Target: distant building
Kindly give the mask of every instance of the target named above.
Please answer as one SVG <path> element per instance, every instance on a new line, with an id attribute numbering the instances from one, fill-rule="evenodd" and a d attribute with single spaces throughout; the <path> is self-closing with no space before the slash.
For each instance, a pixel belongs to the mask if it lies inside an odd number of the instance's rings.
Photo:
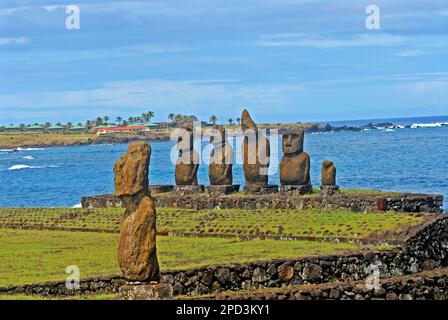
<path id="1" fill-rule="evenodd" d="M 55 133 L 63 133 L 65 128 L 63 126 L 55 125 L 53 126 L 51 126 L 46 129 L 48 131 L 46 132 Z"/>
<path id="2" fill-rule="evenodd" d="M 88 129 L 84 126 L 74 126 L 69 129 L 70 134 L 71 133 L 82 133 L 86 131 Z"/>
<path id="3" fill-rule="evenodd" d="M 45 128 L 43 126 L 39 125 L 35 124 L 37 125 L 32 125 L 26 128 L 25 130 L 31 132 L 44 132 Z"/>
<path id="4" fill-rule="evenodd" d="M 93 129 L 96 131 L 97 135 L 110 134 L 118 133 L 131 132 L 141 132 L 150 131 L 150 127 L 146 125 L 140 125 L 138 126 L 110 126 L 106 127 L 102 126 L 96 127 Z"/>
<path id="5" fill-rule="evenodd" d="M 4 132 L 19 132 L 24 130 L 19 126 L 11 124 L 12 125 L 6 126 L 4 128 Z"/>

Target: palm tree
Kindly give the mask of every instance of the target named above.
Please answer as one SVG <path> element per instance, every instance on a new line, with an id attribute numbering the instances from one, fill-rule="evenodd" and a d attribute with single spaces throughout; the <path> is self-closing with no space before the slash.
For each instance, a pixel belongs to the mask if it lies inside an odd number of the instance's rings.
<path id="1" fill-rule="evenodd" d="M 215 115 L 212 115 L 209 120 L 211 122 L 212 122 L 213 125 L 215 125 L 218 119 Z"/>
<path id="2" fill-rule="evenodd" d="M 151 119 L 155 117 L 155 113 L 151 111 L 148 111 L 146 115 L 149 123 L 150 121 L 151 123 Z"/>
<path id="3" fill-rule="evenodd" d="M 239 126 L 241 122 L 241 118 L 239 117 L 237 117 L 236 120 L 238 123 Z"/>
<path id="4" fill-rule="evenodd" d="M 134 122 L 134 118 L 133 117 L 129 117 L 127 121 L 128 121 L 129 124 L 133 124 Z"/>
<path id="5" fill-rule="evenodd" d="M 174 120 L 178 126 L 183 120 L 183 116 L 179 114 L 177 114 L 176 116 L 175 114 Z"/>
<path id="6" fill-rule="evenodd" d="M 170 113 L 168 116 L 168 118 L 172 123 L 174 121 L 175 115 L 174 113 Z"/>
<path id="7" fill-rule="evenodd" d="M 231 126 L 233 122 L 233 119 L 229 118 L 228 121 Z"/>
<path id="8" fill-rule="evenodd" d="M 101 117 L 97 117 L 96 122 L 96 126 L 98 126 L 103 124 L 103 119 Z"/>
<path id="9" fill-rule="evenodd" d="M 73 125 L 71 122 L 68 122 L 65 127 L 68 129 L 69 129 L 74 126 Z"/>
<path id="10" fill-rule="evenodd" d="M 120 116 L 117 116 L 116 118 L 116 122 L 117 121 L 120 126 L 121 124 L 123 120 L 124 119 Z"/>
<path id="11" fill-rule="evenodd" d="M 122 124 L 123 126 L 127 126 L 129 124 L 127 120 L 123 120 Z"/>
<path id="12" fill-rule="evenodd" d="M 62 126 L 62 124 L 63 123 L 60 122 L 56 123 L 56 126 Z"/>
<path id="13" fill-rule="evenodd" d="M 45 128 L 47 128 L 51 127 L 51 123 L 50 122 L 46 122 L 44 125 Z"/>
<path id="14" fill-rule="evenodd" d="M 109 116 L 104 116 L 103 119 L 104 119 L 104 123 L 106 126 L 109 119 L 110 119 Z"/>

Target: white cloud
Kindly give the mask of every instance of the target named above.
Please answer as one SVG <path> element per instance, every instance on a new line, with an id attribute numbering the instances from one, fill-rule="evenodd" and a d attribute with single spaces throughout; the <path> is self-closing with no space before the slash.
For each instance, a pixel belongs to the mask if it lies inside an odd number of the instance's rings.
<path id="1" fill-rule="evenodd" d="M 24 6 L 22 7 L 8 8 L 0 9 L 0 16 L 6 16 L 11 15 L 17 12 L 29 10 L 32 8 L 28 6 Z"/>
<path id="2" fill-rule="evenodd" d="M 178 81 L 156 80 L 119 81 L 105 83 L 101 87 L 88 90 L 81 90 L 25 93 L 9 94 L 0 96 L 0 110 L 7 110 L 15 107 L 20 108 L 24 107 L 36 109 L 43 108 L 100 107 L 140 107 L 146 105 L 150 105 L 160 109 L 183 106 L 192 112 L 197 110 L 214 106 L 226 108 L 230 105 L 249 103 L 267 106 L 279 104 L 286 95 L 299 93 L 303 89 L 300 85 L 294 84 L 265 85 L 257 84 L 242 84 L 233 79 L 210 79 L 208 80 L 188 80 Z"/>
<path id="3" fill-rule="evenodd" d="M 44 9 L 48 12 L 52 12 L 58 9 L 58 8 L 62 8 L 65 6 L 59 5 L 46 5 L 48 6 L 43 6 Z"/>
<path id="4" fill-rule="evenodd" d="M 418 50 L 407 50 L 409 51 L 404 51 L 395 53 L 392 55 L 399 57 L 413 57 L 418 56 L 423 54 L 423 52 Z"/>
<path id="5" fill-rule="evenodd" d="M 348 47 L 373 46 L 391 46 L 403 43 L 407 41 L 407 38 L 403 36 L 397 35 L 378 33 L 359 34 L 347 36 L 323 36 L 310 34 L 294 33 L 289 34 L 262 35 L 257 43 L 262 46 L 297 46 L 310 47 L 325 48 Z"/>
<path id="6" fill-rule="evenodd" d="M 14 38 L 0 38 L 0 46 L 17 45 L 21 46 L 26 44 L 29 43 L 29 38 L 23 37 L 16 37 Z"/>

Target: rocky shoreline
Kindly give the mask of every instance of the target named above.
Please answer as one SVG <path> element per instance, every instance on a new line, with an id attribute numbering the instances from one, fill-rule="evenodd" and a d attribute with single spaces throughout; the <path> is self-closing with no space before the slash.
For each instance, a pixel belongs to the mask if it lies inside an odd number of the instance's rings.
<path id="1" fill-rule="evenodd" d="M 125 144 L 137 141 L 146 141 L 153 142 L 170 140 L 170 133 L 152 132 L 148 134 L 132 135 L 107 135 L 99 136 L 93 135 L 84 141 L 62 141 L 45 143 L 45 139 L 40 143 L 21 143 L 18 140 L 16 144 L 2 145 L 0 141 L 0 149 L 9 149 L 24 148 L 42 148 L 57 147 L 80 146 L 92 145 L 111 144 Z M 324 125 L 319 123 L 304 125 L 297 123 L 298 124 L 284 125 L 270 125 L 266 124 L 260 125 L 260 129 L 278 129 L 281 134 L 293 128 L 301 127 L 306 133 L 342 132 L 347 131 L 358 132 L 368 130 L 387 130 L 394 129 L 411 128 L 411 126 L 403 126 L 390 123 L 385 123 L 369 124 L 357 127 L 353 126 L 332 126 L 329 124 Z"/>

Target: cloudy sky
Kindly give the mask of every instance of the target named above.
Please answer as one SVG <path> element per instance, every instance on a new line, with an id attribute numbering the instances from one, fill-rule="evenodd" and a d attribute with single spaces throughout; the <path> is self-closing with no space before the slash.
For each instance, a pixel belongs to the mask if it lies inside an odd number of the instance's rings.
<path id="1" fill-rule="evenodd" d="M 0 124 L 53 121 L 76 122 L 107 115 L 112 119 L 119 115 L 127 117 L 151 110 L 156 113 L 155 121 L 166 121 L 168 113 L 193 113 L 206 121 L 212 113 L 222 121 L 238 117 L 244 106 L 248 107 L 257 121 L 272 122 L 316 121 L 435 115 L 448 114 L 448 2 L 444 0 L 425 1 L 413 0 L 233 0 L 95 1 L 79 0 L 74 2 L 29 0 L 1 0 L 0 5 Z M 66 30 L 66 5 L 78 5 L 81 13 L 80 30 Z M 380 8 L 380 30 L 367 30 L 365 8 L 372 3 Z"/>

